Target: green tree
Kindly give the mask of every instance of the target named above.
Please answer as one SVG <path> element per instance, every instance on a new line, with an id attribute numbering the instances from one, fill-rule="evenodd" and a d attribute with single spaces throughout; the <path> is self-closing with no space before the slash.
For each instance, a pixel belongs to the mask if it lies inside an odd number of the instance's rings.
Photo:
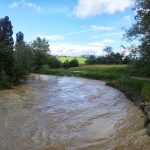
<path id="1" fill-rule="evenodd" d="M 24 42 L 24 35 L 20 30 L 16 35 L 16 43 L 19 43 Z"/>
<path id="2" fill-rule="evenodd" d="M 28 74 L 29 74 L 33 66 L 33 51 L 30 45 L 24 42 L 24 34 L 22 32 L 18 32 L 16 35 L 16 41 L 14 55 L 14 61 L 15 59 L 14 66 L 14 82 L 17 83 L 22 79 L 26 79 Z"/>
<path id="3" fill-rule="evenodd" d="M 79 63 L 77 59 L 74 59 L 69 62 L 69 67 L 78 67 L 79 65 Z"/>
<path id="4" fill-rule="evenodd" d="M 67 60 L 66 59 L 62 65 L 63 68 L 68 69 L 69 67 L 69 61 Z"/>
<path id="5" fill-rule="evenodd" d="M 11 82 L 13 74 L 13 62 L 14 64 L 13 55 L 13 43 L 14 45 L 12 34 L 13 36 L 13 33 L 11 21 L 10 21 L 8 16 L 5 17 L 1 19 L 0 20 L 0 74 L 1 72 L 5 72 L 5 74 L 9 77 L 9 81 Z"/>
<path id="6" fill-rule="evenodd" d="M 56 56 L 51 56 L 53 55 L 49 56 L 48 55 L 47 63 L 48 67 L 52 69 L 60 68 L 62 65 L 60 60 L 58 60 Z"/>
<path id="7" fill-rule="evenodd" d="M 108 56 L 112 53 L 113 50 L 112 47 L 107 46 L 102 50 L 106 52 Z"/>
<path id="8" fill-rule="evenodd" d="M 139 64 L 143 67 L 143 66 L 147 67 L 150 72 L 150 1 L 148 0 L 135 0 L 135 5 L 134 9 L 137 13 L 135 17 L 135 22 L 130 29 L 126 31 L 126 35 L 125 36 L 130 40 L 138 39 L 141 43 L 135 50 L 139 52 L 138 58 L 139 56 L 138 63 Z"/>
<path id="9" fill-rule="evenodd" d="M 10 21 L 8 16 L 5 17 L 1 19 L 0 20 L 0 43 L 7 47 L 11 49 L 13 49 L 13 45 L 14 43 L 12 35 L 13 35 L 13 29 L 12 31 L 13 25 L 12 27 L 11 21 Z"/>
<path id="10" fill-rule="evenodd" d="M 50 47 L 49 43 L 50 42 L 45 39 L 41 39 L 39 36 L 37 39 L 33 41 L 32 45 L 34 53 L 34 57 L 35 69 L 39 69 L 44 65 L 46 65 L 48 57 L 48 52 L 50 52 L 49 45 Z"/>

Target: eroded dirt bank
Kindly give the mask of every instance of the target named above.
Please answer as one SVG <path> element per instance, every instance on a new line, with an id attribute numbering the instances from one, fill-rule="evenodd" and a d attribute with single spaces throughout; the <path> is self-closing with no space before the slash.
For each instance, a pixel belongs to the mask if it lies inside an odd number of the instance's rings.
<path id="1" fill-rule="evenodd" d="M 144 114 L 137 108 L 120 92 L 110 87 L 106 86 L 104 82 L 72 77 L 61 77 L 41 75 L 32 75 L 27 84 L 16 87 L 12 90 L 8 90 L 0 91 L 0 150 L 60 150 L 104 150 L 149 150 L 150 144 L 150 137 L 147 136 L 144 127 Z"/>

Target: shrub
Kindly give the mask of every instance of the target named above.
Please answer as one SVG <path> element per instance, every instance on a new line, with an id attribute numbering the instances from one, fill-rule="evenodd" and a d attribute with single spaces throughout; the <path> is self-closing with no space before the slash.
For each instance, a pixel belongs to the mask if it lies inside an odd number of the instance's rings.
<path id="1" fill-rule="evenodd" d="M 74 59 L 69 62 L 69 67 L 78 67 L 79 65 L 79 63 L 77 59 Z"/>
<path id="2" fill-rule="evenodd" d="M 69 61 L 67 59 L 62 65 L 62 67 L 67 69 L 68 67 L 69 69 Z"/>
<path id="3" fill-rule="evenodd" d="M 47 62 L 47 66 L 48 64 L 49 68 L 54 69 L 60 68 L 62 65 L 62 63 L 54 56 L 49 56 Z"/>
<path id="4" fill-rule="evenodd" d="M 0 89 L 10 88 L 11 86 L 10 85 L 9 78 L 4 71 L 1 71 L 0 74 Z"/>
<path id="5" fill-rule="evenodd" d="M 146 83 L 143 85 L 143 87 L 141 92 L 141 96 L 145 99 L 143 100 L 150 101 L 150 84 Z"/>

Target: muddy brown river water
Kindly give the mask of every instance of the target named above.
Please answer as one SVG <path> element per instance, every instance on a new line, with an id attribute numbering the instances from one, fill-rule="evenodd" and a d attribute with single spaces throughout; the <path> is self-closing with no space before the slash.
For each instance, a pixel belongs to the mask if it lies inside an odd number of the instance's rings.
<path id="1" fill-rule="evenodd" d="M 0 150 L 150 150 L 150 137 L 147 136 L 144 127 L 144 114 L 136 107 L 119 91 L 110 87 L 106 86 L 104 82 L 73 77 L 61 77 L 41 75 L 31 75 L 30 80 L 24 85 L 18 86 L 11 90 L 6 90 L 0 91 Z"/>

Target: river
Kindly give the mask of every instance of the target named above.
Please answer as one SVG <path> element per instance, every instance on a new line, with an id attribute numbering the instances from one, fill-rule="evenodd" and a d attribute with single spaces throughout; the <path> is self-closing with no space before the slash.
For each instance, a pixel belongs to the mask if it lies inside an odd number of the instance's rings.
<path id="1" fill-rule="evenodd" d="M 14 87 L 14 89 L 0 91 L 0 150 L 74 150 L 150 150 L 150 137 L 147 136 L 144 127 L 144 114 L 127 99 L 124 94 L 113 88 L 106 86 L 104 82 L 95 80 L 92 80 L 74 77 L 61 77 L 41 75 L 31 75 L 26 84 Z"/>

